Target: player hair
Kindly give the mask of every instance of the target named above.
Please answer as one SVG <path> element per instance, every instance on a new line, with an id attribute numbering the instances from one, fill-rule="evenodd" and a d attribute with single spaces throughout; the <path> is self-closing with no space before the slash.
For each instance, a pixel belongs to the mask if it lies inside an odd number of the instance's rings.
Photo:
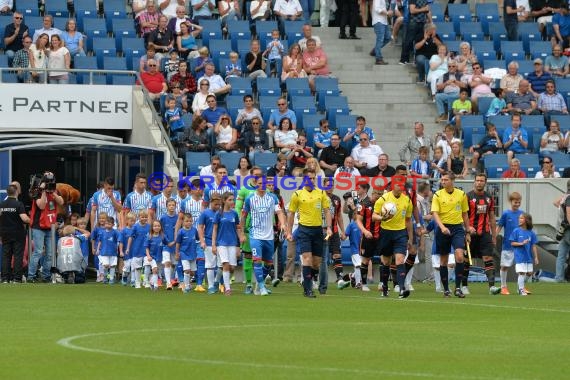
<path id="1" fill-rule="evenodd" d="M 427 189 L 431 186 L 430 185 L 429 182 L 420 182 L 418 186 L 418 193 L 422 193 Z"/>
<path id="2" fill-rule="evenodd" d="M 303 171 L 303 175 L 305 176 L 310 173 L 312 173 L 316 175 L 316 171 L 314 169 L 308 168 L 304 168 Z"/>
<path id="3" fill-rule="evenodd" d="M 475 175 L 475 180 L 478 177 L 484 177 L 485 179 L 485 181 L 486 183 L 488 178 L 486 173 L 482 172 L 477 172 Z"/>
<path id="4" fill-rule="evenodd" d="M 188 220 L 186 219 L 193 220 L 192 214 L 188 213 L 185 213 L 183 216 L 183 220 Z"/>
<path id="5" fill-rule="evenodd" d="M 361 188 L 367 192 L 368 192 L 370 188 L 370 184 L 368 183 L 360 183 L 359 186 Z"/>
<path id="6" fill-rule="evenodd" d="M 169 198 L 166 202 L 166 206 L 167 206 L 171 203 L 175 203 L 176 205 L 176 200 L 172 198 Z"/>
<path id="7" fill-rule="evenodd" d="M 225 165 L 221 164 L 217 166 L 216 169 L 216 173 L 221 169 L 226 169 L 227 171 L 227 167 Z"/>
<path id="8" fill-rule="evenodd" d="M 533 228 L 533 224 L 532 215 L 531 215 L 528 213 L 523 213 L 522 216 L 524 217 L 525 221 L 525 225 L 527 230 L 532 230 Z"/>
<path id="9" fill-rule="evenodd" d="M 136 220 L 136 216 L 135 213 L 132 212 L 128 212 L 126 215 L 126 219 L 129 219 Z"/>
<path id="10" fill-rule="evenodd" d="M 449 177 L 449 179 L 453 181 L 456 177 L 454 172 L 453 174 L 453 172 L 449 170 L 445 172 L 441 175 L 442 177 L 445 176 Z"/>
<path id="11" fill-rule="evenodd" d="M 142 216 L 147 216 L 148 218 L 148 211 L 146 210 L 143 210 L 139 211 L 139 215 L 138 213 L 139 218 Z"/>
<path id="12" fill-rule="evenodd" d="M 103 182 L 105 182 L 103 183 L 107 185 L 114 186 L 115 184 L 115 182 L 113 178 L 111 177 L 106 177 Z"/>
<path id="13" fill-rule="evenodd" d="M 109 216 L 107 216 L 106 221 L 108 223 L 113 224 L 115 223 L 115 219 L 113 217 Z"/>
<path id="14" fill-rule="evenodd" d="M 197 178 L 193 180 L 192 179 L 192 183 L 191 181 L 194 190 L 202 189 L 201 188 L 201 180 Z"/>
<path id="15" fill-rule="evenodd" d="M 14 185 L 9 185 L 7 188 L 7 195 L 11 197 L 15 196 L 17 193 L 17 187 Z"/>
<path id="16" fill-rule="evenodd" d="M 510 193 L 508 198 L 510 202 L 514 200 L 522 200 L 522 197 L 520 193 L 515 191 L 515 192 Z"/>
<path id="17" fill-rule="evenodd" d="M 422 146 L 418 149 L 418 153 L 422 153 L 429 154 L 429 147 L 427 146 Z"/>

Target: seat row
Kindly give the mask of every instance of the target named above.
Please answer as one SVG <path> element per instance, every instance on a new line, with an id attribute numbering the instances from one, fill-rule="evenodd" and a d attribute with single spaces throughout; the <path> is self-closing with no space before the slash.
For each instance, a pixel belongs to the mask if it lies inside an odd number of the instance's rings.
<path id="1" fill-rule="evenodd" d="M 489 178 L 501 178 L 504 172 L 509 166 L 506 154 L 490 154 L 483 157 L 485 169 Z M 520 154 L 515 157 L 520 161 L 521 169 L 527 174 L 527 178 L 534 178 L 537 172 L 541 170 L 539 158 L 539 154 Z M 566 168 L 570 168 L 570 155 L 562 153 L 556 152 L 550 155 L 554 164 L 554 168 L 561 176 Z"/>
<path id="2" fill-rule="evenodd" d="M 187 174 L 192 173 L 195 175 L 199 174 L 200 170 L 210 164 L 211 160 L 211 155 L 207 152 L 186 152 L 186 164 Z M 265 172 L 270 168 L 276 164 L 278 153 L 263 153 L 259 152 L 254 154 L 254 160 L 253 165 L 258 166 Z M 236 153 L 222 152 L 218 154 L 222 164 L 225 165 L 228 170 L 229 176 L 233 175 L 233 171 L 237 168 L 240 160 L 244 155 L 243 153 Z"/>

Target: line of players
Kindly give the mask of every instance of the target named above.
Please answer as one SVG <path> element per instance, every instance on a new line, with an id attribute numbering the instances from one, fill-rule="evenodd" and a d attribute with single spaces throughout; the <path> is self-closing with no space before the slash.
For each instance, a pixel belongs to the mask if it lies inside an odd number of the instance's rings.
<path id="1" fill-rule="evenodd" d="M 231 294 L 230 273 L 237 263 L 239 252 L 236 248 L 240 243 L 244 257 L 244 273 L 246 281 L 246 293 L 253 293 L 251 272 L 255 273 L 259 294 L 270 294 L 263 281 L 271 264 L 274 250 L 273 225 L 277 225 L 285 237 L 303 247 L 303 237 L 293 234 L 293 221 L 286 223 L 283 211 L 283 201 L 273 194 L 266 196 L 259 167 L 251 170 L 252 175 L 259 178 L 259 190 L 241 188 L 239 195 L 231 185 L 221 180 L 227 175 L 227 169 L 221 165 L 215 171 L 216 181 L 205 188 L 203 196 L 197 182 L 187 198 L 172 195 L 172 181 L 160 194 L 153 197 L 146 190 L 146 178 L 142 175 L 137 176 L 133 192 L 127 195 L 123 207 L 110 179 L 92 198 L 91 219 L 99 222 L 92 234 L 93 250 L 100 258 L 102 279 L 112 278 L 117 259 L 117 245 L 125 263 L 123 267 L 123 283 L 127 282 L 127 276 L 132 270 L 135 287 L 140 287 L 140 271 L 145 268 L 144 285 L 156 289 L 159 283 L 158 266 L 162 264 L 167 289 L 171 289 L 178 279 L 184 278 L 183 290 L 190 291 L 190 274 L 196 274 L 196 291 L 205 291 L 203 285 L 204 271 L 208 279 L 209 292 L 215 292 L 222 276 L 227 294 Z M 514 254 L 509 239 L 504 239 L 501 261 L 501 289 L 494 286 L 495 275 L 492 252 L 498 230 L 505 226 L 505 236 L 509 236 L 519 225 L 515 194 L 511 195 L 514 210 L 506 211 L 496 228 L 493 199 L 485 190 L 486 176 L 477 174 L 474 189 L 468 195 L 453 186 L 453 175 L 444 175 L 441 182 L 444 188 L 435 193 L 431 213 L 419 211 L 416 191 L 395 185 L 391 192 L 373 191 L 370 198 L 364 197 L 345 232 L 339 210 L 340 200 L 330 201 L 335 196 L 332 191 L 312 190 L 325 193 L 317 210 L 321 213 L 329 247 L 333 255 L 333 261 L 339 287 L 344 289 L 349 283 L 343 275 L 340 253 L 340 238 L 350 238 L 355 269 L 354 278 L 362 290 L 369 290 L 366 282 L 369 260 L 376 255 L 381 257 L 380 275 L 382 296 L 388 296 L 388 281 L 392 265 L 392 278 L 398 285 L 401 299 L 410 295 L 404 281 L 416 261 L 416 245 L 422 243 L 419 239 L 427 230 L 435 229 L 434 260 L 440 258 L 435 283 L 439 286 L 438 276 L 446 298 L 450 296 L 447 267 L 449 251 L 454 248 L 456 296 L 463 298 L 467 290 L 466 283 L 469 268 L 464 259 L 465 242 L 471 243 L 473 257 L 483 259 L 491 293 L 509 294 L 506 285 L 506 271 L 512 264 Z M 321 270 L 321 278 L 326 274 L 326 262 L 324 269 L 318 264 L 308 265 L 309 276 L 303 275 L 305 296 L 313 296 L 311 282 Z M 109 211 L 125 214 L 125 225 L 120 234 L 115 232 L 116 223 Z M 517 250 L 530 252 L 537 239 L 530 236 L 514 244 L 525 243 Z M 392 218 L 384 220 L 382 208 L 385 203 L 393 203 L 397 209 Z M 301 248 L 314 257 L 322 256 L 322 244 L 316 248 Z M 517 259 L 517 273 L 524 273 L 523 280 L 532 272 L 532 258 L 529 267 L 519 268 Z M 429 186 L 420 185 L 418 189 L 422 200 L 429 197 Z M 406 167 L 397 167 L 397 175 L 407 175 Z M 296 206 L 290 206 L 291 215 L 303 212 Z M 523 225 L 527 225 L 530 216 L 525 214 Z M 519 293 L 528 293 L 523 283 Z M 222 266 L 215 279 L 215 268 Z M 326 293 L 326 286 L 319 288 L 322 293 Z M 177 260 L 182 263 L 176 271 Z M 302 264 L 308 261 L 303 254 Z M 256 193 L 257 198 L 246 199 Z M 327 210 L 332 219 L 326 219 Z M 533 251 L 537 263 L 535 246 Z"/>

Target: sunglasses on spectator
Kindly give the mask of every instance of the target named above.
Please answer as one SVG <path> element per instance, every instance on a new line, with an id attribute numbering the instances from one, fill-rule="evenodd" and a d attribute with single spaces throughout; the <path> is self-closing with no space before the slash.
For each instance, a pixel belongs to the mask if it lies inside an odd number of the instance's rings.
<path id="1" fill-rule="evenodd" d="M 19 16 L 14 16 L 14 19 L 23 19 L 23 17 Z"/>
<path id="2" fill-rule="evenodd" d="M 252 125 L 260 125 L 260 123 L 258 122 L 252 122 Z"/>
<path id="3" fill-rule="evenodd" d="M 278 105 L 286 105 L 286 103 L 278 103 Z"/>
<path id="4" fill-rule="evenodd" d="M 552 162 L 553 161 L 548 161 L 544 160 L 543 163 L 547 164 L 551 164 Z"/>
<path id="5" fill-rule="evenodd" d="M 147 66 L 151 67 L 155 67 L 158 65 L 154 64 L 150 64 Z"/>
<path id="6" fill-rule="evenodd" d="M 368 139 L 366 138 L 361 138 L 360 141 L 368 141 Z"/>
<path id="7" fill-rule="evenodd" d="M 209 86 L 209 84 L 207 83 L 201 83 L 200 86 Z"/>

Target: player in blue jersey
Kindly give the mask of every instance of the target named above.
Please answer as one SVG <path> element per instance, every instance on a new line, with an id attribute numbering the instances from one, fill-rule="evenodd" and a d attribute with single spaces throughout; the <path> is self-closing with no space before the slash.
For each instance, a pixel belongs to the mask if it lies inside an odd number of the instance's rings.
<path id="1" fill-rule="evenodd" d="M 172 268 L 175 268 L 177 263 L 174 254 L 175 227 L 179 216 L 176 213 L 176 201 L 172 198 L 167 201 L 167 213 L 161 216 L 160 221 L 165 239 L 169 242 L 163 247 L 162 256 L 162 264 L 164 267 L 164 272 L 166 287 L 167 290 L 172 290 L 172 287 L 176 285 L 173 280 L 172 275 Z"/>
<path id="2" fill-rule="evenodd" d="M 106 220 L 108 216 L 104 211 L 98 214 L 97 223 L 92 229 L 90 238 L 92 243 L 92 252 L 94 256 L 94 265 L 97 271 L 97 282 L 103 282 L 103 267 L 99 259 L 98 255 L 94 255 L 96 251 L 100 232 L 104 231 L 105 227 Z"/>
<path id="3" fill-rule="evenodd" d="M 269 294 L 268 290 L 265 286 L 263 272 L 263 265 L 268 266 L 272 265 L 274 250 L 274 235 L 273 224 L 275 215 L 277 215 L 280 225 L 280 229 L 284 235 L 287 230 L 286 219 L 284 213 L 279 204 L 279 200 L 275 194 L 266 191 L 266 185 L 263 177 L 257 177 L 256 182 L 257 190 L 246 198 L 242 212 L 241 219 L 241 225 L 245 224 L 247 216 L 250 215 L 250 227 L 249 234 L 254 266 L 254 273 L 258 286 L 259 295 L 265 296 Z"/>
<path id="4" fill-rule="evenodd" d="M 80 241 L 82 255 L 84 259 L 86 264 L 88 263 L 89 249 L 89 239 L 91 234 L 87 229 L 87 219 L 83 218 L 77 218 L 77 225 L 75 228 L 75 235 Z M 75 283 L 85 283 L 85 272 L 80 273 L 75 273 Z"/>
<path id="5" fill-rule="evenodd" d="M 117 263 L 117 252 L 119 240 L 119 232 L 114 229 L 115 221 L 113 217 L 107 217 L 105 224 L 105 229 L 98 234 L 97 247 L 95 254 L 99 256 L 99 260 L 103 266 L 103 283 L 115 284 L 115 270 Z"/>
<path id="6" fill-rule="evenodd" d="M 235 198 L 233 193 L 229 192 L 222 195 L 222 210 L 215 216 L 212 239 L 212 253 L 218 257 L 218 266 L 222 266 L 224 289 L 224 293 L 227 297 L 232 293 L 230 280 L 231 274 L 230 270 L 237 266 L 237 246 L 245 241 L 238 213 L 234 210 L 235 204 Z"/>
<path id="7" fill-rule="evenodd" d="M 526 288 L 525 283 L 532 279 L 533 271 L 533 264 L 538 265 L 539 263 L 537 247 L 538 240 L 533 228 L 532 217 L 529 213 L 524 213 L 519 216 L 518 222 L 519 226 L 512 232 L 509 238 L 511 245 L 514 249 L 515 263 L 515 269 L 518 275 L 518 295 L 525 296 L 532 293 Z"/>
<path id="8" fill-rule="evenodd" d="M 237 190 L 230 182 L 227 169 L 224 165 L 220 165 L 216 167 L 215 176 L 214 182 L 206 184 L 204 191 L 204 201 L 205 207 L 207 207 L 211 199 L 212 194 L 217 194 L 221 197 L 224 193 L 229 192 L 233 193 L 235 198 L 237 195 Z"/>
<path id="9" fill-rule="evenodd" d="M 164 235 L 160 221 L 156 220 L 152 222 L 151 232 L 148 237 L 146 243 L 146 256 L 144 261 L 145 273 L 145 277 L 149 276 L 152 269 L 152 276 L 150 282 L 150 288 L 154 291 L 158 290 L 159 285 L 158 282 L 158 267 L 157 263 L 162 261 L 163 246 L 169 244 Z"/>
<path id="10" fill-rule="evenodd" d="M 138 220 L 139 213 L 143 210 L 148 210 L 151 205 L 152 194 L 146 190 L 147 183 L 147 179 L 145 175 L 141 173 L 138 173 L 135 178 L 134 189 L 125 198 L 123 205 L 123 214 L 125 217 L 128 212 L 133 212 Z"/>
<path id="11" fill-rule="evenodd" d="M 184 273 L 184 277 L 182 290 L 185 294 L 191 291 L 191 276 L 197 269 L 196 263 L 197 251 L 197 245 L 198 233 L 196 229 L 193 225 L 193 219 L 191 214 L 185 214 L 183 217 L 183 221 L 182 228 L 178 231 L 176 239 L 176 259 L 182 263 Z"/>
<path id="12" fill-rule="evenodd" d="M 217 265 L 217 261 L 212 252 L 212 238 L 214 222 L 221 203 L 221 196 L 216 193 L 212 193 L 209 202 L 209 207 L 202 212 L 197 223 L 197 228 L 199 236 L 200 245 L 204 252 L 206 274 L 208 282 L 208 293 L 212 294 L 217 292 L 218 290 L 215 284 L 215 269 Z"/>
<path id="13" fill-rule="evenodd" d="M 353 213 L 353 218 L 346 228 L 345 233 L 344 239 L 349 239 L 350 245 L 350 249 L 351 259 L 353 264 L 354 270 L 353 276 L 355 283 L 355 287 L 359 289 L 362 287 L 362 277 L 360 267 L 362 263 L 360 245 L 361 247 L 361 243 L 362 233 L 359 228 L 356 222 L 357 217 L 358 213 Z M 344 287 L 339 287 L 339 289 L 344 289 Z"/>
<path id="14" fill-rule="evenodd" d="M 120 256 L 123 260 L 122 275 L 121 281 L 122 285 L 126 286 L 129 281 L 129 277 L 131 273 L 132 257 L 128 251 L 127 252 L 129 238 L 132 236 L 133 231 L 133 227 L 136 221 L 136 215 L 130 211 L 125 217 L 125 227 L 120 231 L 119 252 Z"/>
<path id="15" fill-rule="evenodd" d="M 98 220 L 98 216 L 101 212 L 105 212 L 109 217 L 113 217 L 115 221 L 115 228 L 118 228 L 122 226 L 121 214 L 122 208 L 120 191 L 114 190 L 115 183 L 113 178 L 107 177 L 103 182 L 104 184 L 102 189 L 96 192 L 93 196 L 93 203 L 90 215 L 91 226 L 95 225 L 95 220 Z"/>
<path id="16" fill-rule="evenodd" d="M 133 226 L 133 230 L 128 242 L 126 253 L 131 256 L 131 266 L 134 273 L 135 287 L 137 289 L 141 288 L 141 270 L 143 267 L 143 261 L 146 254 L 146 243 L 150 230 L 150 226 L 148 223 L 148 212 L 145 210 L 141 210 L 138 215 L 139 221 Z M 150 288 L 149 277 L 145 276 L 144 286 Z"/>
<path id="17" fill-rule="evenodd" d="M 509 238 L 514 230 L 519 226 L 519 218 L 523 213 L 523 211 L 519 209 L 521 204 L 522 197 L 520 193 L 514 192 L 509 195 L 509 200 L 511 204 L 511 209 L 503 211 L 503 213 L 497 224 L 497 229 L 496 233 L 499 234 L 501 228 L 505 228 L 502 247 L 500 264 L 501 292 L 502 295 L 510 295 L 507 285 L 507 279 L 508 269 L 514 264 L 514 250 L 510 243 Z"/>
<path id="18" fill-rule="evenodd" d="M 149 210 L 149 215 L 150 221 L 159 220 L 163 215 L 167 213 L 167 207 L 166 202 L 173 197 L 174 182 L 169 175 L 165 180 L 164 187 L 161 193 L 151 198 L 151 204 Z"/>

